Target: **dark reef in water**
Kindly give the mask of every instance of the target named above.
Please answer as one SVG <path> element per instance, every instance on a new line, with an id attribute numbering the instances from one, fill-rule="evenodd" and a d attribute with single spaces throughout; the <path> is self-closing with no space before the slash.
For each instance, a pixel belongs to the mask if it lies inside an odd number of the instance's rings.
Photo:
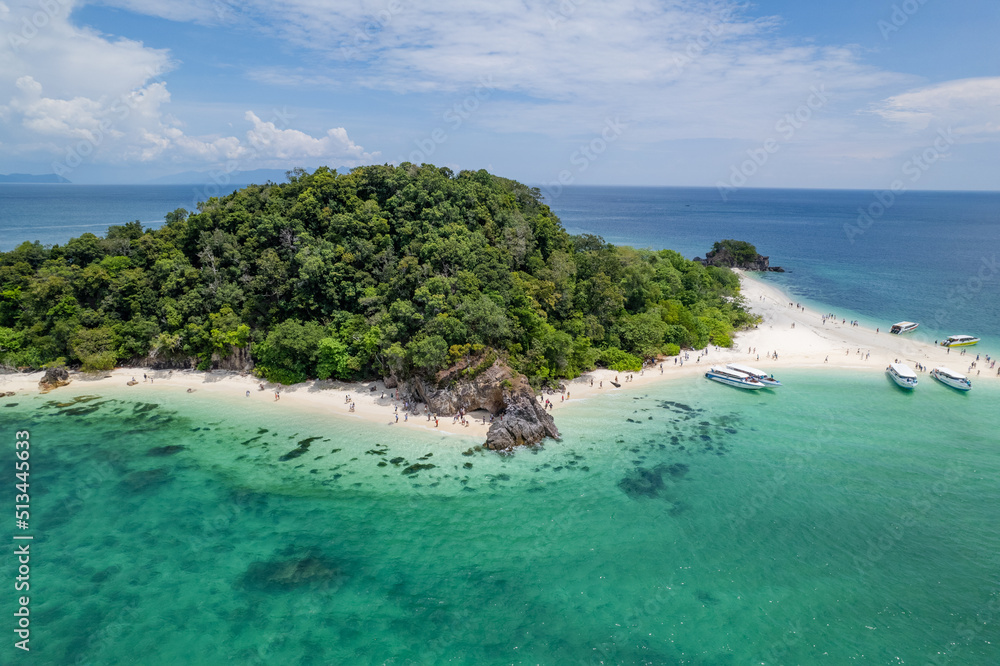
<path id="1" fill-rule="evenodd" d="M 437 467 L 433 464 L 414 464 L 407 467 L 402 470 L 402 474 L 406 475 L 410 475 L 415 474 L 421 470 L 430 469 Z"/>
<path id="2" fill-rule="evenodd" d="M 152 489 L 168 482 L 173 478 L 167 468 L 157 468 L 150 470 L 146 470 L 134 472 L 125 477 L 121 483 L 121 487 L 128 492 L 132 493 L 136 493 Z"/>
<path id="3" fill-rule="evenodd" d="M 635 499 L 645 497 L 654 498 L 667 496 L 669 489 L 663 475 L 667 475 L 673 479 L 681 479 L 688 473 L 688 466 L 682 463 L 661 464 L 649 469 L 637 467 L 620 481 L 618 485 L 626 495 Z"/>
<path id="4" fill-rule="evenodd" d="M 163 445 L 165 446 L 154 447 L 148 450 L 146 454 L 149 457 L 164 457 L 176 454 L 186 449 L 186 447 L 182 445 Z"/>
<path id="5" fill-rule="evenodd" d="M 308 450 L 312 442 L 322 438 L 318 436 L 313 436 L 300 441 L 297 448 L 283 455 L 278 459 L 281 461 L 286 461 L 294 459 L 305 454 Z"/>
<path id="6" fill-rule="evenodd" d="M 244 588 L 268 591 L 279 591 L 307 587 L 340 585 L 345 576 L 340 566 L 331 560 L 319 554 L 311 551 L 297 557 L 283 557 L 275 560 L 254 562 L 250 565 L 240 581 Z"/>

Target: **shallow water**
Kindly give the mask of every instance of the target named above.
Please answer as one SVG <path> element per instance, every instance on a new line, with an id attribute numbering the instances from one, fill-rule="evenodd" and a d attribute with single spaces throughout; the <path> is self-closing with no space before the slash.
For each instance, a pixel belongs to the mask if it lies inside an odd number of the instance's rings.
<path id="1" fill-rule="evenodd" d="M 91 400 L 73 386 L 0 408 L 4 430 L 31 428 L 32 449 L 34 662 L 47 664 L 176 663 L 607 663 L 640 664 L 928 663 L 941 653 L 961 664 L 1000 663 L 996 602 L 1000 589 L 998 390 L 981 385 L 965 396 L 925 379 L 911 396 L 878 374 L 788 372 L 782 389 L 749 393 L 696 378 L 615 392 L 556 408 L 563 441 L 505 456 L 475 450 L 467 440 L 416 431 L 402 438 L 393 427 L 288 411 L 263 414 L 239 403 L 207 406 L 189 396 L 165 394 L 154 403 L 136 403 L 124 391 Z M 12 577 L 11 558 L 3 558 L 1 574 Z M 14 466 L 9 446 L 0 467 Z"/>

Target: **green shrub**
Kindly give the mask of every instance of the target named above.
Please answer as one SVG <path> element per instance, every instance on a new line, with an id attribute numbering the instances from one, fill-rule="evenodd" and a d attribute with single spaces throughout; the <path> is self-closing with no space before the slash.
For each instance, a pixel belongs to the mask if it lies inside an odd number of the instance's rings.
<path id="1" fill-rule="evenodd" d="M 672 343 L 665 344 L 665 351 L 666 355 L 671 356 L 678 356 L 680 353 L 680 346 L 676 344 Z"/>
<path id="2" fill-rule="evenodd" d="M 601 355 L 599 361 L 607 368 L 617 371 L 636 371 L 641 370 L 642 364 L 642 359 L 617 348 L 609 348 L 601 351 Z"/>

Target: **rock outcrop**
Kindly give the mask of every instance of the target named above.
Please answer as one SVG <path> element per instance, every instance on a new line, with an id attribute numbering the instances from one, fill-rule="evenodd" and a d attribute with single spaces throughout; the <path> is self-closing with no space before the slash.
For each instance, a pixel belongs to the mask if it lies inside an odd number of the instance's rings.
<path id="1" fill-rule="evenodd" d="M 497 450 L 508 450 L 518 446 L 533 445 L 548 437 L 560 438 L 553 419 L 536 400 L 534 392 L 525 376 L 516 373 L 499 358 L 484 370 L 476 372 L 484 357 L 479 356 L 437 373 L 432 381 L 417 376 L 403 385 L 405 393 L 422 402 L 435 414 L 448 415 L 480 409 L 486 410 L 495 417 L 487 436 L 486 448 Z"/>
<path id="2" fill-rule="evenodd" d="M 500 419 L 494 421 L 488 432 L 485 447 L 494 450 L 509 450 L 518 446 L 533 445 L 548 437 L 559 439 L 560 435 L 553 418 L 535 398 L 534 392 L 523 375 L 518 375 L 510 387 L 502 390 L 505 408 Z"/>
<path id="3" fill-rule="evenodd" d="M 769 263 L 769 257 L 756 254 L 754 258 L 737 257 L 724 245 L 707 253 L 705 258 L 696 257 L 693 261 L 699 262 L 706 266 L 716 266 L 741 269 L 749 271 L 774 272 L 786 272 L 780 267 L 771 267 Z"/>
<path id="4" fill-rule="evenodd" d="M 64 367 L 60 366 L 47 369 L 43 377 L 39 382 L 39 388 L 41 393 L 47 393 L 52 390 L 59 387 L 64 386 L 70 383 L 68 370 Z"/>
<path id="5" fill-rule="evenodd" d="M 417 376 L 408 382 L 416 398 L 423 402 L 434 414 L 452 415 L 462 411 L 467 412 L 478 409 L 484 409 L 495 415 L 500 414 L 505 408 L 502 386 L 503 382 L 512 382 L 515 377 L 514 372 L 505 364 L 499 360 L 494 361 L 488 368 L 468 378 L 468 370 L 475 367 L 475 358 L 437 373 L 432 381 Z"/>

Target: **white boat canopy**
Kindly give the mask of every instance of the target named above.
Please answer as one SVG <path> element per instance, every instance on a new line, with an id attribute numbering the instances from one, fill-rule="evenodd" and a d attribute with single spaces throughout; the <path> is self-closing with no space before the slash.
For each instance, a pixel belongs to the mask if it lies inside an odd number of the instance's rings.
<path id="1" fill-rule="evenodd" d="M 952 379 L 959 380 L 967 380 L 967 377 L 963 374 L 957 372 L 945 367 L 938 367 L 933 369 L 938 373 L 946 376 Z"/>
<path id="2" fill-rule="evenodd" d="M 769 373 L 759 369 L 744 365 L 735 363 L 731 363 L 726 366 L 729 369 L 753 376 L 759 376 L 768 377 Z"/>
<path id="3" fill-rule="evenodd" d="M 891 363 L 890 366 L 896 375 L 902 378 L 908 378 L 917 379 L 917 375 L 907 366 L 904 364 Z"/>
<path id="4" fill-rule="evenodd" d="M 727 367 L 726 368 L 722 368 L 715 366 L 711 366 L 710 372 L 721 375 L 729 376 L 738 379 L 752 379 L 751 375 L 743 371 Z"/>

